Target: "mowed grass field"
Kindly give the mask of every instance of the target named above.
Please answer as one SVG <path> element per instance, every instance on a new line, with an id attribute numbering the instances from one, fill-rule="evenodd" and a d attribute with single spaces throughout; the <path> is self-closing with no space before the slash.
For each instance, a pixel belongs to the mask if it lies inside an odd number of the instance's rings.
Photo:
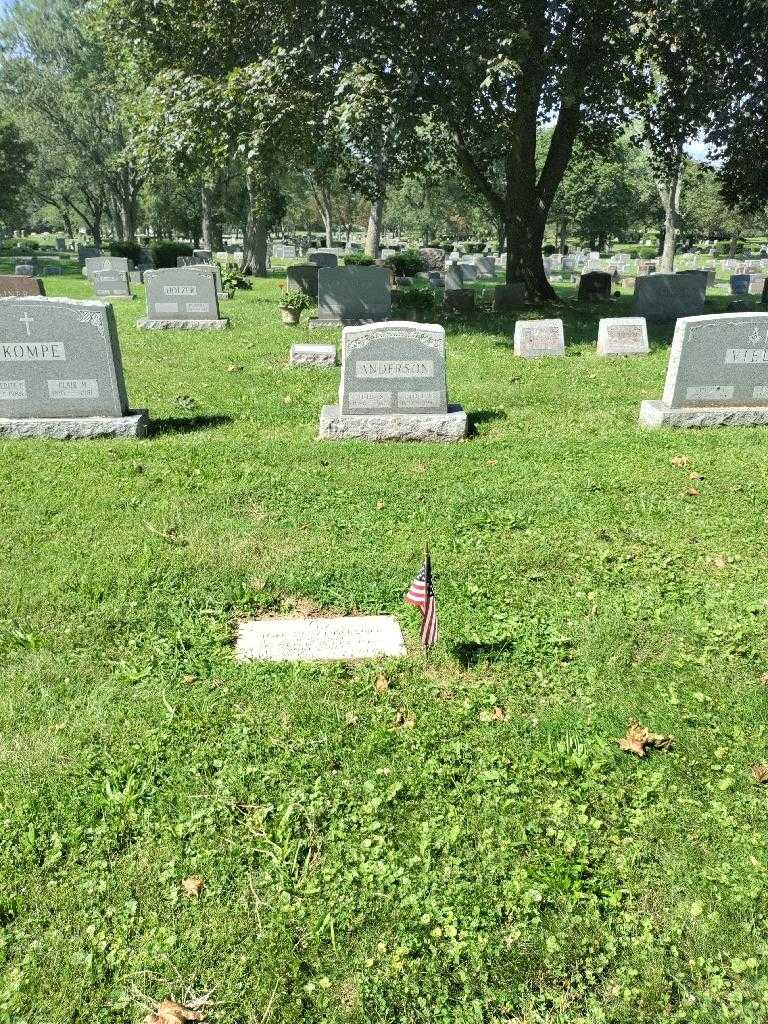
<path id="1" fill-rule="evenodd" d="M 205 1019 L 213 1024 L 344 1022 L 472 1024 L 765 1021 L 768 1011 L 768 791 L 754 781 L 751 766 L 768 760 L 768 433 L 761 430 L 642 432 L 636 426 L 640 400 L 661 397 L 673 325 L 653 331 L 651 357 L 608 361 L 593 354 L 600 315 L 627 315 L 630 299 L 580 308 L 563 287 L 566 328 L 567 358 L 524 362 L 511 353 L 514 316 L 448 322 L 449 395 L 472 415 L 473 437 L 456 446 L 317 442 L 320 405 L 335 399 L 340 372 L 288 368 L 288 346 L 309 332 L 278 324 L 276 278 L 222 305 L 233 326 L 227 333 L 138 332 L 144 301 L 115 303 L 131 403 L 150 410 L 155 434 L 143 441 L 0 443 L 0 963 L 0 1021 L 15 1024 L 134 1024 L 153 1001 L 211 996 Z M 409 658 L 379 664 L 235 665 L 230 642 L 239 616 L 313 611 L 398 615 L 409 643 Z M 418 614 L 401 601 L 429 540 L 433 550 L 443 638 L 427 662 L 418 650 Z M 616 744 L 634 718 L 675 743 L 640 760 Z M 88 283 L 71 277 L 46 280 L 49 294 L 90 298 Z M 191 876 L 205 880 L 197 899 L 182 888 Z"/>

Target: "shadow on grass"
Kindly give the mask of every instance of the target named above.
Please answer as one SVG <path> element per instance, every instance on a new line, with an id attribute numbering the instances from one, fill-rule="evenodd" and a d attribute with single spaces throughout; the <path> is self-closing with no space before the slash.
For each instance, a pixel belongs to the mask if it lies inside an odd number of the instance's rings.
<path id="1" fill-rule="evenodd" d="M 473 412 L 468 414 L 468 434 L 469 438 L 477 436 L 479 425 L 486 423 L 508 419 L 507 414 L 504 410 L 499 409 L 495 410 L 484 410 Z"/>
<path id="2" fill-rule="evenodd" d="M 453 654 L 464 669 L 474 667 L 482 662 L 504 660 L 513 654 L 513 643 L 510 639 L 493 643 L 466 643 L 453 646 Z"/>
<path id="3" fill-rule="evenodd" d="M 170 417 L 150 421 L 148 432 L 148 436 L 152 438 L 169 434 L 185 434 L 226 425 L 233 422 L 233 417 L 226 415 L 202 415 L 191 417 Z"/>

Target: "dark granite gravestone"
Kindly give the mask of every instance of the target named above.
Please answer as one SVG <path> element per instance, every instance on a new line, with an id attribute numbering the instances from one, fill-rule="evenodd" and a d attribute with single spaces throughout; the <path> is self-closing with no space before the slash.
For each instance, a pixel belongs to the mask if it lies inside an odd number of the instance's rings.
<path id="1" fill-rule="evenodd" d="M 55 241 L 56 247 L 59 252 L 62 252 L 66 251 L 66 242 L 65 238 L 61 237 L 57 237 Z"/>
<path id="2" fill-rule="evenodd" d="M 197 265 L 208 264 L 212 262 L 212 250 L 204 249 L 193 249 L 193 256 L 196 260 Z"/>
<path id="3" fill-rule="evenodd" d="M 524 282 L 512 282 L 514 283 L 495 286 L 494 292 L 494 311 L 498 313 L 504 313 L 517 309 L 525 304 L 527 300 L 527 289 Z"/>
<path id="4" fill-rule="evenodd" d="M 13 297 L 22 297 L 45 296 L 45 290 L 43 282 L 40 279 L 32 277 L 20 277 L 8 275 L 0 275 L 0 298 Z"/>
<path id="5" fill-rule="evenodd" d="M 637 277 L 635 284 L 633 314 L 654 322 L 670 321 L 682 317 L 698 316 L 703 312 L 706 292 L 706 275 L 700 272 L 689 274 L 655 274 L 645 277 Z"/>
<path id="6" fill-rule="evenodd" d="M 434 271 L 430 271 L 427 276 L 430 284 L 433 288 L 441 289 L 445 288 L 445 277 L 444 273 Z"/>
<path id="7" fill-rule="evenodd" d="M 145 412 L 129 412 L 114 314 L 110 305 L 99 302 L 54 298 L 33 297 L 0 299 L 0 435 L 22 437 L 144 436 L 148 419 Z"/>
<path id="8" fill-rule="evenodd" d="M 591 271 L 582 275 L 579 284 L 577 301 L 597 301 L 611 299 L 612 278 L 610 273 L 599 271 Z"/>
<path id="9" fill-rule="evenodd" d="M 320 267 L 318 273 L 318 316 L 309 322 L 309 327 L 344 326 L 385 320 L 389 317 L 391 310 L 390 276 L 386 268 L 374 266 L 358 267 L 337 268 Z"/>
<path id="10" fill-rule="evenodd" d="M 127 273 L 114 270 L 100 270 L 89 273 L 89 277 L 97 297 L 104 298 L 133 299 L 134 297 L 130 289 L 129 277 Z"/>
<path id="11" fill-rule="evenodd" d="M 649 348 L 646 321 L 642 318 L 628 317 L 602 318 L 599 325 L 597 348 L 597 354 L 604 356 L 623 356 L 648 354 Z"/>
<path id="12" fill-rule="evenodd" d="M 467 416 L 459 407 L 448 407 L 445 360 L 445 333 L 443 327 L 400 321 L 344 329 L 342 340 L 342 374 L 338 405 L 323 407 L 320 422 L 320 437 L 327 439 L 340 439 L 450 441 L 466 437 Z"/>
<path id="13" fill-rule="evenodd" d="M 315 264 L 319 268 L 338 268 L 338 256 L 334 253 L 323 251 L 313 251 L 308 254 L 307 258 L 308 262 Z"/>
<path id="14" fill-rule="evenodd" d="M 470 289 L 459 288 L 450 290 L 446 289 L 444 300 L 444 307 L 447 312 L 468 313 L 474 311 L 475 307 L 475 300 L 476 292 Z"/>
<path id="15" fill-rule="evenodd" d="M 457 265 L 461 268 L 463 283 L 468 283 L 476 280 L 478 276 L 478 269 L 475 263 L 462 262 Z"/>
<path id="16" fill-rule="evenodd" d="M 524 358 L 559 357 L 565 356 L 563 320 L 559 319 L 543 319 L 541 320 L 518 320 L 515 325 L 514 340 L 514 355 Z"/>
<path id="17" fill-rule="evenodd" d="M 296 264 L 287 268 L 286 275 L 286 292 L 301 292 L 316 300 L 318 296 L 318 276 L 319 268 L 314 264 Z"/>
<path id="18" fill-rule="evenodd" d="M 730 276 L 730 287 L 731 295 L 746 295 L 749 293 L 750 279 L 750 274 L 734 274 Z"/>
<path id="19" fill-rule="evenodd" d="M 762 294 L 761 303 L 764 305 L 768 305 L 768 277 L 764 284 Z"/>
<path id="20" fill-rule="evenodd" d="M 100 255 L 100 251 L 97 247 L 78 245 L 77 250 L 77 254 L 78 262 L 81 267 L 85 267 L 85 263 L 88 258 L 98 257 Z"/>
<path id="21" fill-rule="evenodd" d="M 15 265 L 15 275 L 22 277 L 33 277 L 35 273 L 35 269 L 33 264 L 29 263 L 30 264 L 19 264 Z"/>
<path id="22" fill-rule="evenodd" d="M 228 319 L 221 318 L 219 314 L 215 277 L 210 268 L 198 266 L 148 271 L 144 274 L 146 288 L 147 316 L 138 322 L 138 327 L 146 329 L 190 329 L 223 330 L 229 325 Z"/>
<path id="23" fill-rule="evenodd" d="M 460 265 L 453 263 L 446 265 L 445 274 L 445 285 L 446 291 L 461 290 L 463 287 L 463 275 Z"/>
<path id="24" fill-rule="evenodd" d="M 676 324 L 662 401 L 645 401 L 641 404 L 640 425 L 648 427 L 697 427 L 731 425 L 768 425 L 768 313 L 729 313 L 678 319 Z"/>

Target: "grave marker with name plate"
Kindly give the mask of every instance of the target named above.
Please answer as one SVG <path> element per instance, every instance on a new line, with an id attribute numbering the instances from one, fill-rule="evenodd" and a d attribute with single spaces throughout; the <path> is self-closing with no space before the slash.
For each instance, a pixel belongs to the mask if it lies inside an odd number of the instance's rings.
<path id="1" fill-rule="evenodd" d="M 97 297 L 102 298 L 133 299 L 128 274 L 113 270 L 101 270 L 89 273 L 89 278 Z"/>
<path id="2" fill-rule="evenodd" d="M 390 616 L 348 616 L 333 618 L 293 619 L 269 619 L 240 622 L 235 648 L 235 656 L 238 661 L 297 662 L 348 660 L 388 657 L 403 657 L 407 654 L 401 629 L 396 619 Z"/>
<path id="3" fill-rule="evenodd" d="M 129 412 L 114 314 L 111 306 L 100 302 L 40 297 L 0 299 L 0 435 L 20 437 L 44 437 L 142 436 L 146 433 L 147 419 L 145 412 Z"/>
<path id="4" fill-rule="evenodd" d="M 105 256 L 99 256 L 95 257 L 90 257 L 85 260 L 85 274 L 91 279 L 95 273 L 111 272 L 128 275 L 133 268 L 133 263 L 125 257 Z"/>
<path id="5" fill-rule="evenodd" d="M 448 406 L 445 358 L 445 331 L 441 326 L 394 321 L 344 329 L 342 340 L 342 373 L 338 405 L 324 407 L 321 413 L 320 436 L 326 439 L 338 439 L 452 441 L 466 437 L 467 418 L 461 407 Z"/>
<path id="6" fill-rule="evenodd" d="M 728 313 L 719 315 L 684 318 L 677 320 L 662 401 L 644 401 L 641 406 L 640 425 L 647 427 L 699 427 L 733 425 L 768 425 L 768 313 Z"/>
<path id="7" fill-rule="evenodd" d="M 139 328 L 160 330 L 177 329 L 224 330 L 230 321 L 219 316 L 215 277 L 210 268 L 197 266 L 172 269 L 162 269 L 146 272 L 144 278 L 146 289 L 147 316 L 136 324 Z"/>
<path id="8" fill-rule="evenodd" d="M 317 317 L 309 321 L 309 327 L 348 326 L 368 322 L 379 322 L 389 317 L 391 310 L 390 274 L 388 268 L 374 266 L 337 268 L 320 267 L 318 273 L 318 308 Z"/>
<path id="9" fill-rule="evenodd" d="M 515 325 L 514 342 L 514 354 L 522 358 L 561 357 L 565 356 L 563 320 L 559 319 L 544 319 L 540 320 L 518 320 Z"/>
<path id="10" fill-rule="evenodd" d="M 39 278 L 5 275 L 0 275 L 0 298 L 13 297 L 22 297 L 45 296 L 45 290 L 43 282 Z"/>
<path id="11" fill-rule="evenodd" d="M 649 353 L 647 326 L 644 318 L 634 317 L 604 318 L 600 320 L 597 347 L 597 354 L 603 356 L 620 356 L 645 355 Z"/>

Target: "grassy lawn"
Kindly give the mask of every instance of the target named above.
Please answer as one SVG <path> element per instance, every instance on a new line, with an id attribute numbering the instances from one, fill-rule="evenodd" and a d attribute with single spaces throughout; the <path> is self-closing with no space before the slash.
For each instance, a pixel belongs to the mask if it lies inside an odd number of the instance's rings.
<path id="1" fill-rule="evenodd" d="M 641 398 L 661 398 L 672 326 L 652 331 L 651 357 L 611 362 L 594 355 L 598 317 L 629 314 L 630 299 L 578 309 L 564 286 L 567 359 L 526 362 L 511 356 L 514 319 L 485 315 L 449 324 L 449 395 L 472 414 L 475 436 L 458 446 L 316 442 L 319 407 L 336 396 L 340 371 L 289 370 L 288 346 L 307 332 L 279 325 L 275 279 L 222 306 L 234 325 L 228 333 L 137 332 L 144 301 L 115 303 L 131 404 L 149 408 L 157 433 L 141 442 L 6 442 L 0 446 L 0 667 L 0 1021 L 16 1024 L 133 1024 L 147 1013 L 143 1000 L 214 993 L 208 1021 L 229 1024 L 340 1022 L 475 1024 L 765 1020 L 768 1012 L 766 792 L 751 778 L 751 765 L 767 760 L 768 448 L 765 431 L 640 432 L 636 425 Z M 314 608 L 396 614 L 404 625 L 412 655 L 390 663 L 239 667 L 231 656 L 232 623 L 243 613 Z M 443 638 L 427 664 L 417 650 L 417 614 L 401 602 L 429 538 L 434 554 Z M 640 761 L 615 743 L 634 718 L 675 742 Z M 75 277 L 46 279 L 47 293 L 90 298 L 88 283 Z M 180 883 L 192 875 L 206 880 L 198 900 L 187 896 Z M 732 301 L 723 295 L 707 305 L 723 312 Z"/>

